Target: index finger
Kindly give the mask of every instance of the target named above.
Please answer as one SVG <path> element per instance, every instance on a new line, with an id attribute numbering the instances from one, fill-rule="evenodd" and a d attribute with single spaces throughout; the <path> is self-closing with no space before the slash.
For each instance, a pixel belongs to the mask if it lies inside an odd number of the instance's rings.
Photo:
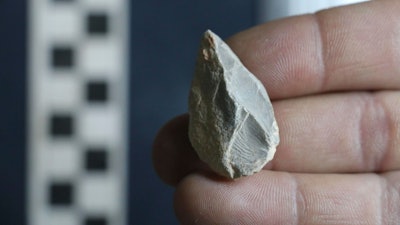
<path id="1" fill-rule="evenodd" d="M 315 14 L 293 17 L 261 25 L 240 33 L 230 38 L 228 43 L 243 62 L 261 81 L 267 89 L 272 100 L 301 96 L 324 92 L 339 91 L 400 89 L 400 13 L 400 1 L 372 1 L 350 6 L 321 11 Z"/>

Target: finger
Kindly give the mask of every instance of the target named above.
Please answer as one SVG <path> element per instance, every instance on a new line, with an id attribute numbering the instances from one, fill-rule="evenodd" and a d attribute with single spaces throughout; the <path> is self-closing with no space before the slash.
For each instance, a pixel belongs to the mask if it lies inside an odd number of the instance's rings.
<path id="1" fill-rule="evenodd" d="M 174 185 L 178 183 L 183 177 L 197 169 L 201 169 L 206 170 L 207 168 L 204 163 L 201 162 L 191 146 L 188 137 L 188 116 L 179 116 L 168 123 L 160 130 L 154 142 L 153 149 L 153 163 L 156 171 L 161 178 L 168 184 Z"/>
<path id="2" fill-rule="evenodd" d="M 335 224 L 397 224 L 400 219 L 400 200 L 399 196 L 400 172 L 394 172 L 381 177 L 375 174 L 341 175 L 324 175 L 292 174 L 280 172 L 263 171 L 255 175 L 233 181 L 221 180 L 210 174 L 193 174 L 184 179 L 178 186 L 175 197 L 175 209 L 178 219 L 184 224 L 306 224 L 311 225 L 316 224 L 320 225 Z"/>
<path id="3" fill-rule="evenodd" d="M 285 171 L 313 173 L 333 173 L 380 172 L 400 169 L 400 118 L 400 93 L 387 91 L 376 93 L 346 93 L 307 97 L 274 102 L 274 108 L 280 132 L 281 141 L 277 149 L 274 159 L 266 165 L 266 169 Z M 191 146 L 187 136 L 188 118 L 184 116 L 174 120 L 164 127 L 156 139 L 154 147 L 155 166 L 161 178 L 171 184 L 175 184 L 186 175 L 195 170 L 209 169 L 199 160 Z"/>
<path id="4" fill-rule="evenodd" d="M 370 1 L 365 3 L 325 10 L 312 15 L 299 16 L 264 24 L 240 33 L 230 38 L 228 43 L 247 67 L 259 78 L 266 87 L 272 99 L 279 99 L 316 93 L 343 90 L 367 90 L 400 89 L 400 23 L 400 1 Z"/>
<path id="5" fill-rule="evenodd" d="M 281 141 L 277 149 L 275 157 L 267 167 L 276 170 L 313 173 L 329 173 L 344 172 L 348 173 L 361 172 L 379 172 L 400 169 L 400 117 L 400 93 L 387 91 L 375 93 L 346 93 L 325 95 L 281 101 L 273 103 L 280 132 Z"/>
<path id="6" fill-rule="evenodd" d="M 376 58 L 385 59 L 384 54 L 395 56 L 396 44 L 390 51 L 385 48 L 372 49 L 376 35 L 376 30 L 370 30 L 378 24 L 373 22 L 366 24 L 362 23 L 364 13 L 377 21 L 382 20 L 383 25 L 379 24 L 382 34 L 378 37 L 396 43 L 393 39 L 386 36 L 386 26 L 393 27 L 393 21 L 389 18 L 395 18 L 391 10 L 398 8 L 397 3 L 388 1 L 384 3 L 368 3 L 364 5 L 351 6 L 351 11 L 344 8 L 338 8 L 320 13 L 320 21 L 324 20 L 321 15 L 332 16 L 332 20 L 338 23 L 330 29 L 325 28 L 327 41 L 330 36 L 337 38 L 324 42 L 324 48 L 309 35 L 314 19 L 308 16 L 274 22 L 242 33 L 232 38 L 230 43 L 249 67 L 256 72 L 265 85 L 273 98 L 280 98 L 318 92 L 318 91 L 341 90 L 363 88 L 373 89 L 378 87 L 385 88 L 397 88 L 399 76 L 392 77 L 397 72 L 391 63 L 385 66 L 377 67 L 375 62 L 363 54 L 373 50 Z M 165 155 L 165 162 L 156 163 L 159 172 L 164 179 L 176 182 L 180 176 L 176 176 L 177 172 L 184 174 L 193 169 L 192 163 L 198 162 L 197 157 L 181 157 L 182 153 L 176 153 L 180 159 L 179 163 L 173 159 L 167 159 L 175 153 L 162 150 L 156 146 L 155 151 Z M 364 48 L 352 49 L 351 45 L 345 48 L 347 39 L 357 37 L 368 33 L 368 41 L 361 38 Z M 356 27 L 345 29 L 347 20 L 340 22 L 340 15 L 336 19 L 335 14 L 346 16 L 350 11 L 355 14 L 345 17 L 350 21 L 364 25 L 359 33 L 360 27 Z M 345 66 L 346 70 L 342 69 L 342 75 L 338 73 L 333 76 L 331 72 L 334 68 L 339 69 L 342 64 L 334 63 L 335 66 L 328 66 L 335 62 L 342 62 L 341 57 L 348 55 L 349 65 Z M 342 54 L 338 54 L 337 58 L 333 57 L 336 49 L 328 46 L 335 42 L 335 46 L 342 50 Z M 323 53 L 331 52 L 329 57 L 318 57 L 317 49 Z M 318 70 L 317 59 L 321 59 L 323 70 Z M 277 162 L 275 167 L 283 169 L 285 164 Z M 394 122 L 399 121 L 394 114 L 390 116 Z M 392 57 L 386 62 L 395 62 L 397 57 Z M 383 17 L 382 10 L 385 6 L 388 10 Z M 395 36 L 397 28 L 388 32 Z M 386 158 L 397 155 L 392 151 Z M 338 34 L 334 35 L 328 32 L 333 29 Z M 277 152 L 277 159 L 279 155 L 290 151 Z M 290 157 L 280 157 L 281 162 Z M 175 150 L 179 152 L 183 149 L 178 146 Z M 326 83 L 318 89 L 318 83 Z M 394 134 L 398 133 L 397 129 L 392 128 Z M 360 63 L 353 63 L 356 58 Z M 168 163 L 172 163 L 171 167 L 167 167 Z M 392 101 L 398 105 L 398 100 Z M 292 140 L 289 135 L 286 140 Z M 354 168 L 360 168 L 358 163 Z M 342 35 L 347 32 L 347 36 Z M 285 146 L 283 141 L 281 145 Z M 285 123 L 289 127 L 289 123 Z"/>

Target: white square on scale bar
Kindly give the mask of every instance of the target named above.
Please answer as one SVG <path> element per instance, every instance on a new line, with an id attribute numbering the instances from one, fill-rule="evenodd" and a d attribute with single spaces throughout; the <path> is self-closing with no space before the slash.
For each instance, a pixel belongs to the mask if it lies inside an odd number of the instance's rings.
<path id="1" fill-rule="evenodd" d="M 121 191 L 121 178 L 114 176 L 87 176 L 81 180 L 77 186 L 77 198 L 79 206 L 86 212 L 91 213 L 106 212 L 110 213 L 117 214 L 120 209 L 122 200 Z"/>
<path id="2" fill-rule="evenodd" d="M 89 143 L 117 143 L 123 141 L 121 133 L 125 131 L 123 128 L 123 123 L 122 112 L 114 107 L 115 108 L 107 107 L 102 108 L 98 107 L 88 107 L 83 109 L 79 116 L 81 117 L 79 119 L 80 123 L 76 125 L 78 125 L 78 131 L 82 139 Z"/>

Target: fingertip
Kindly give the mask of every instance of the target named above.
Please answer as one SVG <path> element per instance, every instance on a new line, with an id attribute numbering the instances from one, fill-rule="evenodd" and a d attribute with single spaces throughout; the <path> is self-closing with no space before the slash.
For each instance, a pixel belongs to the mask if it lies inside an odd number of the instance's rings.
<path id="1" fill-rule="evenodd" d="M 291 195 L 293 186 L 286 175 L 278 172 L 260 171 L 262 172 L 250 176 L 232 180 L 221 177 L 213 173 L 201 172 L 203 173 L 194 173 L 184 178 L 179 184 L 176 191 L 174 201 L 174 207 L 176 215 L 182 224 L 293 224 L 295 214 L 289 210 L 293 208 L 293 203 Z"/>
<path id="2" fill-rule="evenodd" d="M 227 222 L 226 214 L 229 210 L 228 208 L 224 208 L 225 204 L 229 202 L 228 199 L 224 199 L 225 195 L 219 190 L 222 190 L 221 186 L 228 185 L 228 183 L 235 181 L 220 176 L 212 172 L 203 171 L 190 174 L 183 179 L 181 181 L 177 187 L 174 197 L 174 208 L 176 216 L 182 224 L 221 224 L 221 221 Z M 223 223 L 226 224 L 233 224 L 232 222 L 230 223 Z"/>
<path id="3" fill-rule="evenodd" d="M 185 176 L 197 168 L 202 166 L 200 161 L 197 155 L 194 151 L 190 143 L 188 136 L 188 124 L 189 120 L 187 114 L 176 117 L 167 123 L 167 124 L 162 127 L 156 136 L 153 146 L 153 153 L 152 157 L 155 170 L 161 179 L 169 185 L 175 185 Z"/>

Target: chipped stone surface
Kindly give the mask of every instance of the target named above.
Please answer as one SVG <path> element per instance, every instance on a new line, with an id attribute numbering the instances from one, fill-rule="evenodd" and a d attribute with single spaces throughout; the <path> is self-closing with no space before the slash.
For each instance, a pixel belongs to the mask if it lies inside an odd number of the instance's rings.
<path id="1" fill-rule="evenodd" d="M 262 83 L 250 72 L 244 66 L 239 59 L 228 46 L 216 35 L 210 31 L 206 31 L 202 39 L 189 98 L 189 113 L 190 117 L 189 128 L 189 138 L 200 159 L 204 161 L 214 170 L 221 175 L 232 178 L 250 175 L 261 170 L 274 156 L 279 140 L 279 133 L 272 106 L 268 95 Z"/>

